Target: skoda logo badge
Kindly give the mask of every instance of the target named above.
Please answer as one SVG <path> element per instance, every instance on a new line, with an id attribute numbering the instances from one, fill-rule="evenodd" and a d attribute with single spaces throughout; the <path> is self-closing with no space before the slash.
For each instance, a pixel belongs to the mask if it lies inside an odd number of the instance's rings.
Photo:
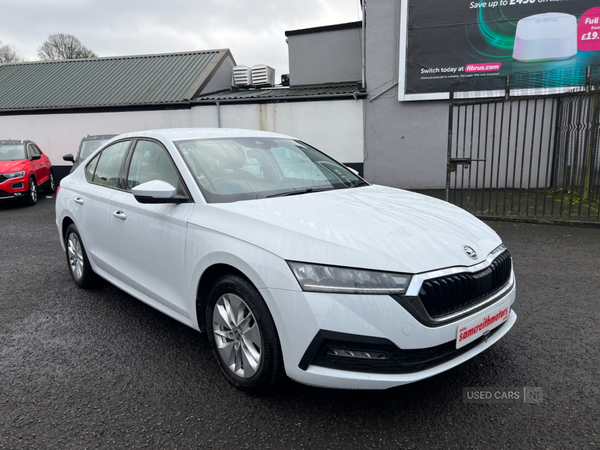
<path id="1" fill-rule="evenodd" d="M 476 260 L 478 257 L 476 252 L 472 247 L 465 245 L 464 244 L 462 248 L 466 255 L 472 259 Z"/>

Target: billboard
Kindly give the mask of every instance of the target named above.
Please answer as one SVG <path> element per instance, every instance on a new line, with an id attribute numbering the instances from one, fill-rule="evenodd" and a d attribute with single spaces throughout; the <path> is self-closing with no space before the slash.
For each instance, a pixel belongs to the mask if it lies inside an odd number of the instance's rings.
<path id="1" fill-rule="evenodd" d="M 585 74 L 585 67 L 600 67 L 600 10 L 598 0 L 402 0 L 402 14 L 401 18 L 399 100 L 447 99 L 451 84 L 462 91 L 489 91 L 503 88 L 506 76 L 534 74 L 531 87 L 555 87 L 580 85 L 580 76 L 576 81 L 567 74 Z"/>

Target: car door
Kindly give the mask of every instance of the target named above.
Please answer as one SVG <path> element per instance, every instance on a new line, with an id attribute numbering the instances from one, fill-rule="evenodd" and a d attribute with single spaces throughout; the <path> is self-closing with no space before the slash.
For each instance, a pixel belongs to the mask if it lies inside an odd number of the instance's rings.
<path id="1" fill-rule="evenodd" d="M 34 150 L 35 152 L 41 156 L 40 160 L 43 166 L 44 176 L 45 176 L 49 177 L 50 171 L 52 167 L 52 165 L 48 156 L 43 153 L 37 144 L 33 144 Z"/>
<path id="2" fill-rule="evenodd" d="M 37 184 L 39 185 L 47 180 L 49 175 L 49 171 L 42 159 L 42 155 L 40 150 L 32 143 L 28 143 L 27 146 L 28 159 L 32 162 L 32 170 L 35 176 Z"/>
<path id="3" fill-rule="evenodd" d="M 122 179 L 121 175 L 131 142 L 131 140 L 123 140 L 109 146 L 87 163 L 84 171 L 85 179 L 73 185 L 74 192 L 69 197 L 70 207 L 73 212 L 80 234 L 89 257 L 99 269 L 114 277 L 118 277 L 121 264 L 122 250 L 115 242 L 118 237 L 118 227 L 112 214 L 114 210 L 114 200 L 123 189 Z"/>
<path id="4" fill-rule="evenodd" d="M 191 317 L 186 304 L 184 259 L 187 222 L 193 207 L 191 201 L 178 204 L 142 204 L 137 201 L 131 191 L 133 187 L 145 182 L 155 180 L 166 181 L 178 189 L 178 196 L 191 198 L 177 169 L 166 149 L 157 141 L 141 139 L 136 142 L 128 160 L 127 167 L 124 172 L 125 190 L 116 192 L 111 200 L 110 225 L 112 237 L 111 244 L 119 254 L 118 275 L 122 281 L 149 298 L 186 317 Z"/>

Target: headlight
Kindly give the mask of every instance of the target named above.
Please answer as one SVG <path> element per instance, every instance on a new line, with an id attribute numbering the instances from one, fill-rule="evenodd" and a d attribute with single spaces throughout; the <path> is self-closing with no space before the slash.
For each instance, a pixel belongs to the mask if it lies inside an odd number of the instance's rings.
<path id="1" fill-rule="evenodd" d="M 18 171 L 20 172 L 16 172 L 1 174 L 8 179 L 15 178 L 17 178 L 25 176 L 25 171 Z"/>
<path id="2" fill-rule="evenodd" d="M 368 294 L 404 294 L 410 282 L 411 276 L 405 274 L 329 266 L 287 261 L 301 287 L 305 291 L 339 293 Z"/>

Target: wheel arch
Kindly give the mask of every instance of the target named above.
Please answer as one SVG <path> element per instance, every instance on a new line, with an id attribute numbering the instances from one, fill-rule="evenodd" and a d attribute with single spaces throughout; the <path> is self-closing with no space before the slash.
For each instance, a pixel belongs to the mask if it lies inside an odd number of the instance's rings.
<path id="1" fill-rule="evenodd" d="M 281 323 L 277 304 L 269 294 L 269 289 L 299 290 L 299 286 L 286 262 L 278 256 L 249 244 L 236 241 L 236 245 L 223 250 L 209 252 L 201 258 L 196 258 L 197 254 L 190 252 L 185 255 L 189 264 L 194 264 L 195 268 L 191 270 L 189 290 L 190 294 L 195 295 L 194 303 L 189 305 L 190 316 L 195 317 L 198 321 L 198 327 L 203 333 L 205 330 L 205 310 L 208 296 L 214 283 L 222 276 L 228 274 L 236 275 L 246 280 L 260 292 L 278 328 Z M 228 247 L 227 241 L 219 247 L 224 248 Z"/>
<path id="2" fill-rule="evenodd" d="M 61 238 L 64 244 L 65 240 L 66 232 L 68 228 L 71 224 L 75 224 L 75 222 L 69 216 L 65 216 L 62 220 L 61 227 Z"/>
<path id="3" fill-rule="evenodd" d="M 206 331 L 205 320 L 206 307 L 209 294 L 218 279 L 225 275 L 235 275 L 243 278 L 256 287 L 255 283 L 239 269 L 227 263 L 215 263 L 207 268 L 202 274 L 199 280 L 196 292 L 196 317 L 200 331 L 204 332 Z"/>

